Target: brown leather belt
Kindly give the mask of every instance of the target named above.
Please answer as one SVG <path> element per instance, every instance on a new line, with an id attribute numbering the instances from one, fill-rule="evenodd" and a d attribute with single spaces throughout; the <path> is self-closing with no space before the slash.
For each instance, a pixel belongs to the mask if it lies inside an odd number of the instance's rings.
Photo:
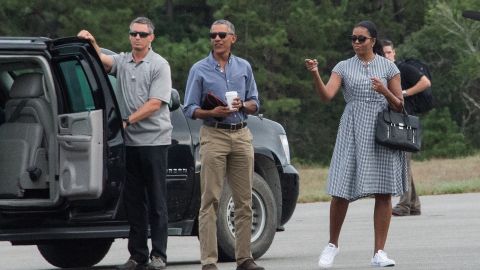
<path id="1" fill-rule="evenodd" d="M 203 124 L 207 126 L 217 128 L 231 130 L 238 130 L 243 128 L 247 126 L 247 122 L 242 122 L 234 124 L 230 124 L 217 122 L 204 122 Z"/>

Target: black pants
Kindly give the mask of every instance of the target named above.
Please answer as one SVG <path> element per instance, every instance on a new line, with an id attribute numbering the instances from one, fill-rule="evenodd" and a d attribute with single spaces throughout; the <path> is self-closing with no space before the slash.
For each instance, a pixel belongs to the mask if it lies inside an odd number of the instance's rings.
<path id="1" fill-rule="evenodd" d="M 150 227 L 152 246 L 152 250 L 150 256 L 159 256 L 166 262 L 167 257 L 166 253 L 168 232 L 168 216 L 166 199 L 167 193 L 166 179 L 167 161 L 167 145 L 153 146 L 126 147 L 127 174 L 124 192 L 124 199 L 128 221 L 130 225 L 128 248 L 132 259 L 140 263 L 147 262 L 149 258 L 148 239 L 148 226 L 150 223 Z"/>

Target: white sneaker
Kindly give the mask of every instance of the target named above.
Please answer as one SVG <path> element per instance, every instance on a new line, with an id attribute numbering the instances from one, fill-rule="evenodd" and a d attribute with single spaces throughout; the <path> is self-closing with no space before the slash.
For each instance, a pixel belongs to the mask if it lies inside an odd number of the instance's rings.
<path id="1" fill-rule="evenodd" d="M 335 257 L 339 252 L 339 248 L 337 248 L 334 244 L 330 243 L 324 248 L 324 249 L 321 254 L 319 260 L 318 264 L 320 268 L 330 268 L 333 264 L 334 259 Z"/>
<path id="2" fill-rule="evenodd" d="M 375 267 L 386 267 L 395 266 L 395 261 L 387 257 L 387 253 L 382 250 L 378 250 L 378 251 L 371 260 L 371 265 Z"/>

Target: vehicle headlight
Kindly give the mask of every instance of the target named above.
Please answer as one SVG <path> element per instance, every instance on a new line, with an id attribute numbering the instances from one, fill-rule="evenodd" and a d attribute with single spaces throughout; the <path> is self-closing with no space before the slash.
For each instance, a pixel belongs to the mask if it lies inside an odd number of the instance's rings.
<path id="1" fill-rule="evenodd" d="M 289 164 L 290 164 L 290 156 L 289 145 L 288 140 L 286 134 L 283 134 L 279 135 L 279 136 L 285 155 L 286 159 L 286 163 Z"/>

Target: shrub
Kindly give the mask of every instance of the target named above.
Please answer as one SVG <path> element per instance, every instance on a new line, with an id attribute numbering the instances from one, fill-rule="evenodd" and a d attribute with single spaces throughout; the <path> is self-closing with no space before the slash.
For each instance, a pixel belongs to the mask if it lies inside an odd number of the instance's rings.
<path id="1" fill-rule="evenodd" d="M 434 109 L 425 116 L 421 117 L 422 125 L 422 149 L 419 154 L 414 157 L 417 159 L 429 159 L 433 157 L 440 158 L 451 158 L 469 155 L 473 153 L 472 147 L 469 146 L 464 136 L 460 131 L 459 127 L 451 118 L 450 112 L 448 108 L 442 108 L 440 109 Z"/>

